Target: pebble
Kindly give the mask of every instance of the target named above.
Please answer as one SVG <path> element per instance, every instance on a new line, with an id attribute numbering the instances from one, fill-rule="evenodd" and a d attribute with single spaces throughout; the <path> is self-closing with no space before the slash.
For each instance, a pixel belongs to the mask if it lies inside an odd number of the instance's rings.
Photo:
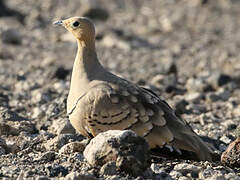
<path id="1" fill-rule="evenodd" d="M 15 112 L 10 110 L 9 107 L 1 107 L 0 105 L 0 122 L 3 121 L 1 122 L 8 121 L 21 121 L 25 119 L 26 118 L 24 118 L 20 116 Z"/>
<path id="2" fill-rule="evenodd" d="M 183 176 L 181 172 L 175 171 L 173 170 L 168 174 L 172 177 L 170 178 L 177 179 L 178 179 Z"/>
<path id="3" fill-rule="evenodd" d="M 106 175 L 112 175 L 117 174 L 117 169 L 116 162 L 109 162 L 105 164 L 101 167 L 100 172 L 101 174 Z"/>
<path id="4" fill-rule="evenodd" d="M 189 78 L 186 83 L 186 87 L 189 92 L 204 92 L 204 91 L 207 87 L 207 85 L 204 79 L 202 78 L 196 78 L 198 79 L 194 78 Z"/>
<path id="5" fill-rule="evenodd" d="M 59 149 L 63 147 L 63 146 L 71 141 L 72 141 L 77 138 L 74 135 L 70 134 L 61 134 L 59 135 L 58 135 L 55 137 L 47 141 L 44 145 L 47 150 L 52 151 L 56 151 L 61 150 Z"/>
<path id="6" fill-rule="evenodd" d="M 1 38 L 4 43 L 16 45 L 20 45 L 22 42 L 22 38 L 23 38 L 20 32 L 18 31 L 20 30 L 13 29 L 9 29 L 7 30 L 2 32 L 1 34 Z"/>
<path id="7" fill-rule="evenodd" d="M 237 138 L 236 140 L 229 144 L 228 148 L 227 149 L 223 154 L 222 152 L 221 161 L 222 163 L 229 166 L 234 167 L 240 167 L 240 138 Z"/>
<path id="8" fill-rule="evenodd" d="M 86 146 L 88 141 L 82 141 L 80 142 L 72 142 L 68 143 L 61 147 L 61 150 L 60 148 L 59 153 L 66 154 L 70 154 L 76 152 L 81 152 L 81 154 L 84 150 Z"/>
<path id="9" fill-rule="evenodd" d="M 213 93 L 208 93 L 206 94 L 206 98 L 208 101 L 215 102 L 221 99 L 215 92 Z"/>
<path id="10" fill-rule="evenodd" d="M 224 85 L 232 81 L 232 79 L 229 75 L 221 73 L 222 72 L 213 72 L 207 79 L 206 81 L 215 89 L 218 89 L 219 87 Z"/>
<path id="11" fill-rule="evenodd" d="M 86 174 L 82 174 L 78 172 L 72 172 L 68 174 L 67 175 L 67 176 L 61 179 L 64 180 L 95 180 L 96 178 L 92 175 Z"/>
<path id="12" fill-rule="evenodd" d="M 232 140 L 228 138 L 228 137 L 224 135 L 225 136 L 223 136 L 219 139 L 226 144 L 229 144 Z"/>
<path id="13" fill-rule="evenodd" d="M 75 134 L 76 132 L 76 131 L 72 126 L 69 120 L 70 119 L 64 118 L 61 118 L 54 120 L 52 123 L 51 127 L 49 128 L 51 132 L 55 133 L 59 135 L 60 134 Z"/>
<path id="14" fill-rule="evenodd" d="M 53 77 L 59 79 L 59 80 L 63 80 L 66 79 L 67 76 L 70 72 L 70 70 L 65 68 L 66 67 L 60 66 L 56 69 L 56 70 Z"/>
<path id="15" fill-rule="evenodd" d="M 36 180 L 51 180 L 46 176 L 38 176 L 37 175 Z"/>
<path id="16" fill-rule="evenodd" d="M 120 39 L 116 39 L 118 38 L 112 35 L 106 35 L 108 36 L 104 36 L 103 40 L 101 42 L 103 45 L 109 48 L 111 48 L 116 47 L 126 51 L 129 51 L 131 48 L 129 44 L 127 42 Z"/>
<path id="17" fill-rule="evenodd" d="M 65 176 L 68 174 L 68 169 L 61 165 L 57 164 L 53 163 L 55 164 L 47 164 L 45 165 L 47 176 L 50 177 Z"/>
<path id="18" fill-rule="evenodd" d="M 192 176 L 190 177 L 194 177 L 197 178 L 198 176 L 198 174 L 201 169 L 200 167 L 190 164 L 184 163 L 179 164 L 175 165 L 173 170 L 179 172 L 183 175 L 185 176 L 185 175 L 189 174 Z"/>
<path id="19" fill-rule="evenodd" d="M 41 157 L 36 159 L 36 161 L 47 162 L 55 161 L 54 160 L 56 156 L 56 153 L 53 151 L 46 151 L 48 152 L 44 152 L 41 156 Z"/>
<path id="20" fill-rule="evenodd" d="M 50 90 L 48 89 L 44 90 L 40 89 L 37 89 L 31 92 L 32 102 L 34 103 L 38 103 L 43 104 L 48 102 L 52 100 L 52 94 Z"/>
<path id="21" fill-rule="evenodd" d="M 206 106 L 205 106 L 201 104 L 190 104 L 186 106 L 186 109 L 194 114 L 199 114 L 199 115 L 206 112 Z"/>
<path id="22" fill-rule="evenodd" d="M 83 153 L 88 163 L 95 167 L 99 166 L 103 166 L 105 164 L 109 162 L 115 161 L 118 169 L 125 172 L 129 173 L 135 176 L 142 174 L 149 164 L 148 160 L 150 158 L 148 145 L 145 140 L 141 137 L 137 136 L 133 131 L 129 130 L 119 131 L 121 130 L 110 130 L 99 134 L 94 138 L 90 142 L 85 149 Z"/>
<path id="23" fill-rule="evenodd" d="M 190 92 L 192 93 L 187 93 L 185 96 L 185 100 L 188 101 L 198 104 L 199 102 L 200 104 L 200 100 L 203 99 L 204 95 L 202 93 L 196 92 Z"/>
<path id="24" fill-rule="evenodd" d="M 181 110 L 181 114 L 199 135 L 208 136 L 213 140 L 218 152 L 226 151 L 228 142 L 233 138 L 234 129 L 239 125 L 240 109 L 240 98 L 239 77 L 240 73 L 239 48 L 239 23 L 234 23 L 239 13 L 240 4 L 236 1 L 210 1 L 204 0 L 182 1 L 171 0 L 167 2 L 159 1 L 104 1 L 100 3 L 95 0 L 87 1 L 47 1 L 29 1 L 25 4 L 23 0 L 0 1 L 0 135 L 0 140 L 6 140 L 0 147 L 0 179 L 90 179 L 169 179 L 239 179 L 239 167 L 220 166 L 219 162 L 213 163 L 208 163 L 179 160 L 160 159 L 145 170 L 143 174 L 135 178 L 120 171 L 116 161 L 111 161 L 97 167 L 90 166 L 84 157 L 82 152 L 85 146 L 78 147 L 77 143 L 82 143 L 82 137 L 78 136 L 70 127 L 68 120 L 65 116 L 66 100 L 70 84 L 70 72 L 75 55 L 77 45 L 72 35 L 61 28 L 55 28 L 51 26 L 52 18 L 65 18 L 71 14 L 80 14 L 88 13 L 95 19 L 97 37 L 96 46 L 101 63 L 113 72 L 141 85 L 149 86 L 169 102 L 171 106 Z M 201 168 L 199 173 L 179 172 L 173 168 L 184 163 L 190 164 Z M 96 7 L 107 12 L 109 16 L 105 19 L 97 15 Z M 22 12 L 26 13 L 26 18 L 21 23 L 17 19 Z M 12 113 L 23 117 L 23 119 L 13 118 Z M 198 96 L 194 97 L 195 93 L 203 95 L 198 103 Z M 240 131 L 238 127 L 235 137 L 240 137 Z M 3 32 L 8 33 L 8 37 L 2 36 Z M 177 88 L 185 90 L 178 93 Z M 40 125 L 37 132 L 34 127 Z M 56 137 L 54 144 L 50 141 Z M 177 100 L 176 94 L 182 97 Z M 14 32 L 9 36 L 11 28 Z M 48 143 L 49 149 L 44 147 Z M 1 107 L 6 107 L 3 112 Z"/>
<path id="25" fill-rule="evenodd" d="M 0 133 L 1 137 L 3 135 L 14 135 L 14 136 L 18 135 L 20 131 L 12 126 L 13 125 L 9 125 L 9 124 L 4 122 L 0 122 Z"/>
<path id="26" fill-rule="evenodd" d="M 6 154 L 7 152 L 7 145 L 5 141 L 5 140 L 0 138 L 0 156 Z"/>
<path id="27" fill-rule="evenodd" d="M 158 164 L 154 163 L 152 163 L 150 167 L 153 172 L 157 174 L 159 174 L 163 172 L 164 172 L 159 166 Z"/>

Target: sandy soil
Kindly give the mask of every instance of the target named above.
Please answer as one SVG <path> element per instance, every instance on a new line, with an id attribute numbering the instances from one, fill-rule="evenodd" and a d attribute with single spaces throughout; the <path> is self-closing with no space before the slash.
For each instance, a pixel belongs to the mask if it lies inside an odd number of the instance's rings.
<path id="1" fill-rule="evenodd" d="M 191 0 L 155 0 L 147 1 L 137 0 L 131 1 L 123 0 L 95 1 L 73 0 L 69 1 L 57 0 L 9 0 L 0 2 L 0 178 L 13 179 L 35 179 L 72 177 L 74 172 L 102 179 L 129 179 L 134 178 L 129 175 L 119 172 L 115 174 L 104 174 L 105 171 L 90 167 L 80 151 L 68 155 L 59 153 L 62 146 L 71 142 L 80 141 L 84 138 L 76 134 L 69 123 L 66 114 L 66 99 L 69 87 L 71 70 L 76 51 L 76 43 L 72 36 L 63 29 L 52 26 L 54 20 L 78 15 L 91 17 L 96 25 L 97 33 L 97 45 L 98 56 L 104 66 L 113 72 L 136 83 L 150 88 L 167 100 L 180 116 L 187 120 L 198 134 L 212 139 L 211 143 L 219 154 L 226 150 L 228 144 L 236 138 L 238 133 L 237 128 L 240 121 L 240 11 L 240 2 L 236 0 Z M 220 162 L 203 162 L 178 160 L 161 160 L 152 163 L 150 168 L 138 179 L 208 179 L 240 179 L 240 168 L 223 166 Z"/>

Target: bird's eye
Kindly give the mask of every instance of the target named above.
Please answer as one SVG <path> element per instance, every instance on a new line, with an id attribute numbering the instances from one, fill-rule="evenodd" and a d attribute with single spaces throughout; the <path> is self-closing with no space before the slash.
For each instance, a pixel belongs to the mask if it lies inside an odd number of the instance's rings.
<path id="1" fill-rule="evenodd" d="M 77 27 L 81 24 L 77 21 L 76 21 L 71 25 L 76 28 Z"/>

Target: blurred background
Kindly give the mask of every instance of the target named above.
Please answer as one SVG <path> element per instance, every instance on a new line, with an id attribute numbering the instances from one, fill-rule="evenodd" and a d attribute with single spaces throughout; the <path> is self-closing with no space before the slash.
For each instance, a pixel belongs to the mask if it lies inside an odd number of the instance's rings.
<path id="1" fill-rule="evenodd" d="M 74 134 L 70 139 L 76 138 L 75 131 L 71 126 L 66 115 L 66 100 L 68 93 L 72 66 L 76 53 L 77 46 L 74 38 L 63 27 L 53 27 L 52 22 L 74 16 L 86 16 L 92 19 L 96 26 L 96 44 L 98 56 L 102 64 L 108 69 L 114 73 L 153 90 L 162 97 L 175 109 L 177 114 L 183 117 L 199 135 L 207 136 L 218 141 L 215 146 L 219 152 L 223 152 L 231 141 L 240 135 L 238 128 L 240 121 L 240 0 L 107 0 L 0 0 L 0 136 L 10 145 L 4 153 L 13 152 L 18 152 L 27 148 L 35 148 L 36 152 L 45 151 L 44 147 L 48 150 L 53 150 L 43 143 L 54 137 L 68 141 L 70 136 L 59 136 L 68 133 Z M 2 166 L 8 167 L 12 162 L 11 158 L 16 162 L 20 162 L 18 157 L 6 157 L 4 160 L 0 160 Z M 29 156 L 28 152 L 21 151 L 19 157 Z M 31 168 L 33 163 L 24 160 L 25 166 Z M 19 168 L 14 171 L 7 171 L 10 175 L 19 173 Z M 30 143 L 37 142 L 35 147 Z M 44 169 L 40 174 L 46 174 Z M 0 176 L 5 173 L 0 170 Z"/>

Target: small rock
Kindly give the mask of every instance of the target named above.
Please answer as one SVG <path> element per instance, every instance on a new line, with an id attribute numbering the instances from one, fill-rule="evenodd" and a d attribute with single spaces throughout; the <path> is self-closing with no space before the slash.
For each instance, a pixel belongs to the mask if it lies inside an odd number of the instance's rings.
<path id="1" fill-rule="evenodd" d="M 65 180 L 94 180 L 97 179 L 93 176 L 88 174 L 81 174 L 77 172 L 72 172 L 68 174 L 64 179 Z"/>
<path id="2" fill-rule="evenodd" d="M 39 118 L 44 116 L 45 114 L 45 113 L 41 108 L 37 107 L 33 108 L 32 112 L 33 110 L 32 114 L 32 118 Z"/>
<path id="3" fill-rule="evenodd" d="M 220 152 L 222 152 L 226 151 L 227 147 L 224 143 L 220 143 L 218 148 Z"/>
<path id="4" fill-rule="evenodd" d="M 94 7 L 96 8 L 91 8 L 86 11 L 86 12 L 82 15 L 91 19 L 97 20 L 101 20 L 104 21 L 108 19 L 109 15 L 108 11 L 105 9 L 100 8 L 98 7 Z"/>
<path id="5" fill-rule="evenodd" d="M 3 60 L 10 60 L 14 59 L 13 56 L 12 52 L 7 48 L 1 47 L 0 52 L 0 59 Z"/>
<path id="6" fill-rule="evenodd" d="M 55 118 L 60 116 L 64 114 L 64 115 L 66 114 L 65 110 L 64 106 L 65 108 L 65 103 L 59 101 L 57 102 L 56 101 L 52 102 L 49 106 L 45 107 L 46 109 L 46 114 L 48 118 Z"/>
<path id="7" fill-rule="evenodd" d="M 165 77 L 165 76 L 161 74 L 158 74 L 152 78 L 151 83 L 153 85 L 159 88 L 163 87 L 162 86 L 161 84 L 163 84 Z"/>
<path id="8" fill-rule="evenodd" d="M 37 175 L 36 180 L 50 180 L 48 177 L 44 176 L 38 176 Z"/>
<path id="9" fill-rule="evenodd" d="M 12 112 L 9 108 L 5 107 L 0 107 L 0 122 L 3 121 L 1 122 L 6 121 L 19 121 L 24 120 L 24 118 L 19 116 L 18 114 L 13 111 Z"/>
<path id="10" fill-rule="evenodd" d="M 19 93 L 30 90 L 31 89 L 31 85 L 30 82 L 26 81 L 19 81 L 15 83 L 14 88 L 15 86 L 15 91 Z"/>
<path id="11" fill-rule="evenodd" d="M 18 135 L 20 131 L 12 126 L 6 123 L 1 123 L 0 121 L 0 135 Z"/>
<path id="12" fill-rule="evenodd" d="M 60 94 L 64 92 L 64 90 L 68 89 L 68 87 L 65 81 L 58 81 L 54 83 L 53 86 L 54 90 L 58 92 Z"/>
<path id="13" fill-rule="evenodd" d="M 49 177 L 66 176 L 68 173 L 68 169 L 61 165 L 55 164 L 48 164 L 45 166 L 47 174 Z"/>
<path id="14" fill-rule="evenodd" d="M 181 173 L 177 171 L 174 170 L 172 171 L 168 174 L 172 177 L 170 178 L 177 179 L 178 179 L 183 176 L 182 173 Z"/>
<path id="15" fill-rule="evenodd" d="M 0 106 L 7 107 L 8 107 L 8 104 L 9 100 L 8 96 L 0 92 Z"/>
<path id="16" fill-rule="evenodd" d="M 222 88 L 218 90 L 216 94 L 219 98 L 219 99 L 223 101 L 227 101 L 231 95 L 231 92 L 227 90 L 226 90 L 223 88 Z"/>
<path id="17" fill-rule="evenodd" d="M 0 138 L 0 156 L 6 154 L 7 152 L 7 145 L 5 141 L 5 140 Z"/>
<path id="18" fill-rule="evenodd" d="M 176 88 L 177 86 L 177 76 L 174 74 L 170 74 L 166 76 L 165 76 L 164 80 L 164 84 L 166 88 L 165 87 L 165 91 L 168 91 L 166 90 L 168 87 L 172 87 Z"/>
<path id="19" fill-rule="evenodd" d="M 223 74 L 219 72 L 215 72 L 211 74 L 207 80 L 207 81 L 214 89 L 218 89 L 217 88 L 226 84 L 232 81 L 232 80 L 231 76 L 224 74 Z"/>
<path id="20" fill-rule="evenodd" d="M 117 170 L 116 163 L 114 162 L 109 162 L 105 164 L 101 167 L 100 172 L 100 174 L 107 175 L 112 175 L 117 174 Z"/>
<path id="21" fill-rule="evenodd" d="M 191 112 L 195 114 L 201 114 L 206 112 L 206 106 L 199 104 L 190 104 L 186 106 L 186 109 Z"/>
<path id="22" fill-rule="evenodd" d="M 236 116 L 240 116 L 240 105 L 239 105 L 235 107 L 233 111 L 233 114 Z"/>
<path id="23" fill-rule="evenodd" d="M 4 2 L 6 1 L 0 1 L 0 17 L 6 17 L 4 16 L 14 17 L 19 21 L 22 23 L 23 23 L 25 16 L 21 11 L 18 11 L 14 9 L 9 8 L 8 5 L 5 4 L 9 4 Z"/>
<path id="24" fill-rule="evenodd" d="M 225 175 L 225 178 L 228 180 L 240 180 L 240 176 L 238 176 L 234 173 L 229 173 Z"/>
<path id="25" fill-rule="evenodd" d="M 191 78 L 187 80 L 186 87 L 189 92 L 204 92 L 207 87 L 207 85 L 204 79 L 203 78 L 199 78 L 195 79 L 196 78 Z"/>
<path id="26" fill-rule="evenodd" d="M 198 103 L 199 103 L 202 98 L 203 100 L 203 96 L 204 97 L 202 93 L 196 92 L 190 92 L 192 93 L 187 93 L 185 96 L 185 100 L 188 101 L 190 101 L 197 104 Z"/>
<path id="27" fill-rule="evenodd" d="M 35 123 L 31 121 L 21 121 L 15 126 L 13 126 L 17 129 L 18 129 L 19 132 L 26 132 L 30 134 L 34 134 L 38 132 L 36 128 Z"/>
<path id="28" fill-rule="evenodd" d="M 76 132 L 74 128 L 72 126 L 70 122 L 67 118 L 60 118 L 58 119 L 53 121 L 52 126 L 51 124 L 50 130 L 51 130 L 55 133 L 59 135 L 60 134 L 75 134 Z"/>
<path id="29" fill-rule="evenodd" d="M 181 90 L 177 88 L 177 76 L 174 74 L 162 75 L 159 74 L 157 75 L 156 76 L 152 78 L 151 83 L 153 85 L 160 89 L 165 89 L 165 92 L 170 93 L 174 92 L 174 91 L 178 92 L 178 91 L 180 92 Z"/>
<path id="30" fill-rule="evenodd" d="M 75 139 L 77 138 L 74 135 L 70 134 L 61 134 L 57 136 L 52 139 L 48 140 L 44 145 L 47 150 L 52 151 L 50 150 L 57 151 L 66 144 L 74 140 Z"/>
<path id="31" fill-rule="evenodd" d="M 189 172 L 193 178 L 194 177 L 197 175 L 198 177 L 198 174 L 201 169 L 202 168 L 191 164 L 183 163 L 180 164 L 178 164 L 174 166 L 174 170 L 179 172 L 184 175 L 188 174 Z"/>
<path id="32" fill-rule="evenodd" d="M 1 37 L 2 41 L 5 43 L 17 45 L 20 45 L 22 41 L 22 36 L 18 30 L 14 29 L 9 29 L 7 30 L 2 32 Z"/>
<path id="33" fill-rule="evenodd" d="M 119 131 L 121 130 L 112 130 L 98 134 L 95 138 L 94 137 L 85 149 L 83 154 L 88 162 L 93 166 L 102 166 L 109 162 L 115 161 L 117 167 L 120 171 L 124 171 L 133 175 L 136 176 L 143 173 L 146 168 L 148 167 L 149 163 L 148 161 L 150 156 L 149 153 L 149 149 L 148 145 L 145 140 L 141 137 L 137 136 L 133 131 L 129 130 Z"/>
<path id="34" fill-rule="evenodd" d="M 6 154 L 6 149 L 4 147 L 0 146 L 0 156 Z"/>
<path id="35" fill-rule="evenodd" d="M 152 163 L 150 168 L 151 168 L 153 172 L 157 174 L 162 173 L 162 171 L 159 166 L 160 165 L 158 165 L 154 163 Z"/>
<path id="36" fill-rule="evenodd" d="M 65 80 L 65 79 L 70 72 L 70 70 L 69 69 L 65 69 L 63 66 L 59 66 L 56 70 L 54 74 L 54 78 L 56 78 L 60 80 Z"/>
<path id="37" fill-rule="evenodd" d="M 120 39 L 113 35 L 108 35 L 104 36 L 104 37 L 101 42 L 102 42 L 103 45 L 109 48 L 117 47 L 118 48 L 128 51 L 131 49 L 130 45 L 125 41 Z"/>
<path id="38" fill-rule="evenodd" d="M 85 148 L 87 143 L 85 142 L 87 141 L 83 141 L 79 142 L 71 142 L 67 144 L 64 145 L 59 151 L 59 153 L 68 154 L 70 154 L 76 152 L 83 152 Z"/>
<path id="39" fill-rule="evenodd" d="M 173 22 L 171 22 L 171 20 L 167 17 L 164 16 L 160 18 L 161 31 L 162 30 L 164 32 L 171 32 L 173 29 Z"/>
<path id="40" fill-rule="evenodd" d="M 226 180 L 226 179 L 221 171 L 215 170 L 208 168 L 204 170 L 199 173 L 199 179 L 203 179 L 214 180 Z"/>
<path id="41" fill-rule="evenodd" d="M 166 72 L 166 74 L 172 74 L 170 73 L 177 74 L 178 70 L 177 71 L 177 67 L 175 63 L 176 62 L 170 61 L 168 63 L 164 63 L 164 72 Z"/>
<path id="42" fill-rule="evenodd" d="M 240 167 L 240 138 L 237 138 L 236 140 L 229 144 L 229 145 L 226 151 L 222 154 L 221 158 L 221 162 L 226 165 L 234 167 Z"/>
<path id="43" fill-rule="evenodd" d="M 234 133 L 236 136 L 237 137 L 239 138 L 240 136 L 240 126 L 239 124 Z"/>
<path id="44" fill-rule="evenodd" d="M 206 96 L 207 101 L 215 102 L 221 99 L 220 98 L 220 97 L 214 93 L 208 93 Z"/>
<path id="45" fill-rule="evenodd" d="M 225 135 L 221 137 L 220 140 L 226 144 L 229 144 L 231 141 L 231 139 L 230 139 L 226 136 Z"/>
<path id="46" fill-rule="evenodd" d="M 48 54 L 48 56 L 43 59 L 40 65 L 40 66 L 45 67 L 52 65 L 54 62 L 54 60 L 55 62 L 57 58 L 56 55 L 52 54 Z"/>
<path id="47" fill-rule="evenodd" d="M 54 161 L 56 154 L 54 151 L 50 151 L 43 153 L 42 156 L 37 159 L 37 161 L 42 161 L 47 162 Z"/>
<path id="48" fill-rule="evenodd" d="M 49 89 L 43 90 L 41 89 L 37 89 L 31 92 L 32 100 L 33 103 L 38 103 L 43 104 L 51 101 L 52 99 L 53 92 Z"/>

